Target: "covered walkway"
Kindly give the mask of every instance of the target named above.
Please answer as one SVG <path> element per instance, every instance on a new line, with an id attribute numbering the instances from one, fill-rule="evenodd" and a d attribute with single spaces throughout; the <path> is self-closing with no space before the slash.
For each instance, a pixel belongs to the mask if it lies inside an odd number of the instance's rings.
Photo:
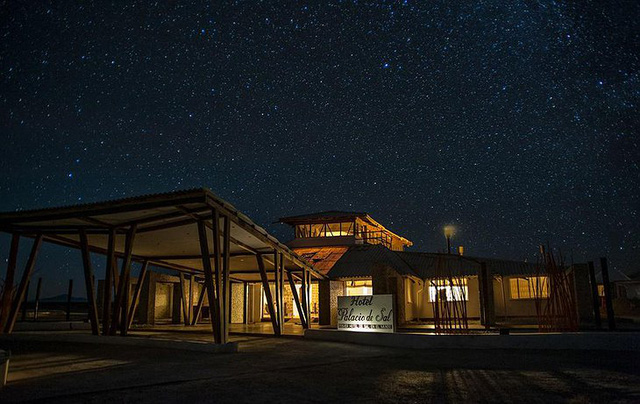
<path id="1" fill-rule="evenodd" d="M 47 242 L 80 250 L 82 257 L 92 333 L 96 335 L 128 335 L 140 296 L 141 287 L 150 265 L 178 272 L 182 284 L 184 277 L 198 275 L 204 278 L 203 290 L 193 311 L 182 299 L 183 317 L 187 326 L 196 325 L 206 298 L 210 308 L 211 329 L 215 343 L 228 343 L 230 328 L 230 282 L 260 282 L 263 286 L 273 334 L 282 335 L 286 328 L 283 307 L 284 283 L 290 284 L 302 328 L 308 328 L 310 321 L 310 286 L 312 281 L 326 277 L 228 203 L 204 188 L 89 204 L 0 214 L 0 231 L 12 234 L 5 286 L 0 307 L 0 332 L 12 333 L 42 243 Z M 103 296 L 101 323 L 99 318 L 91 253 L 105 256 L 107 271 Z M 28 261 L 16 289 L 16 268 L 19 245 L 22 239 L 33 239 Z M 133 262 L 140 265 L 140 279 L 133 291 L 129 287 Z M 300 293 L 292 286 L 301 284 Z M 271 292 L 270 284 L 275 286 Z"/>

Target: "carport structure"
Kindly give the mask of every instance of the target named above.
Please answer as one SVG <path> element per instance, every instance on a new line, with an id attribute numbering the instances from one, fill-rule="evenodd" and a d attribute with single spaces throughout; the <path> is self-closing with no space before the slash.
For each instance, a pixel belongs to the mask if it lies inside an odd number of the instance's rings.
<path id="1" fill-rule="evenodd" d="M 0 231 L 12 234 L 5 284 L 0 313 L 0 330 L 11 334 L 33 270 L 40 246 L 44 241 L 81 250 L 92 331 L 96 335 L 128 334 L 139 298 L 142 282 L 150 265 L 177 271 L 183 280 L 184 274 L 204 276 L 204 289 L 196 306 L 192 324 L 196 321 L 203 304 L 205 290 L 210 309 L 213 335 L 215 343 L 227 343 L 229 334 L 230 312 L 230 281 L 261 282 L 275 335 L 282 335 L 284 323 L 283 297 L 285 281 L 289 282 L 303 327 L 308 328 L 310 321 L 310 286 L 312 281 L 326 278 L 309 264 L 228 203 L 216 196 L 208 188 L 182 191 L 65 207 L 5 213 L 0 214 Z M 98 317 L 91 252 L 106 256 L 105 290 L 101 325 Z M 16 291 L 14 284 L 19 242 L 24 237 L 34 239 L 30 255 Z M 132 262 L 139 262 L 142 268 L 137 287 L 129 297 Z M 302 285 L 299 295 L 294 285 L 297 281 Z M 275 294 L 271 293 L 270 283 L 274 284 Z"/>

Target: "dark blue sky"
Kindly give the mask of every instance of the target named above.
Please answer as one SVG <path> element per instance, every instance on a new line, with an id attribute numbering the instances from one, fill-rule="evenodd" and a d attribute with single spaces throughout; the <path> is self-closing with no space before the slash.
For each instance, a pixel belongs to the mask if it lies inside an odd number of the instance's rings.
<path id="1" fill-rule="evenodd" d="M 287 239 L 291 234 L 285 226 L 272 224 L 280 216 L 332 209 L 364 211 L 416 244 L 414 250 L 443 250 L 442 226 L 453 222 L 460 229 L 454 244 L 464 244 L 467 254 L 533 260 L 538 244 L 547 242 L 577 262 L 608 255 L 614 270 L 637 272 L 640 259 L 640 151 L 638 145 L 640 86 L 640 7 L 638 1 L 501 1 L 404 1 L 273 2 L 138 2 L 44 2 L 17 1 L 0 4 L 0 169 L 0 211 L 82 203 L 194 187 L 209 187 L 280 238 Z M 79 253 L 45 247 L 39 266 L 50 294 L 63 292 L 67 277 L 81 278 Z M 5 260 L 9 238 L 1 237 L 0 252 Z"/>

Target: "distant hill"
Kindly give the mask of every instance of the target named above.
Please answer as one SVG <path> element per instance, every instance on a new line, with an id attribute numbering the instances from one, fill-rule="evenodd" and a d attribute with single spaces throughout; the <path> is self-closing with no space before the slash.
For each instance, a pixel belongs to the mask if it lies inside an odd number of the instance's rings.
<path id="1" fill-rule="evenodd" d="M 67 301 L 67 294 L 62 294 L 60 295 L 54 296 L 46 298 L 41 298 L 40 301 L 41 302 L 60 303 L 64 302 L 65 304 Z M 73 297 L 72 295 L 71 302 L 87 302 L 87 298 L 77 297 Z M 31 298 L 30 302 L 34 302 L 36 300 Z"/>

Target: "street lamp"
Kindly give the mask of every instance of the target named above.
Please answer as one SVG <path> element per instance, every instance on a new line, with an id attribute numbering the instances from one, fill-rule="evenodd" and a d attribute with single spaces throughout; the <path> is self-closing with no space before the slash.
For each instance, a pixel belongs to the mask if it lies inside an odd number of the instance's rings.
<path id="1" fill-rule="evenodd" d="M 447 225 L 443 228 L 444 232 L 444 235 L 447 241 L 447 250 L 448 254 L 451 254 L 451 239 L 455 234 L 456 230 L 455 226 L 451 225 Z"/>

